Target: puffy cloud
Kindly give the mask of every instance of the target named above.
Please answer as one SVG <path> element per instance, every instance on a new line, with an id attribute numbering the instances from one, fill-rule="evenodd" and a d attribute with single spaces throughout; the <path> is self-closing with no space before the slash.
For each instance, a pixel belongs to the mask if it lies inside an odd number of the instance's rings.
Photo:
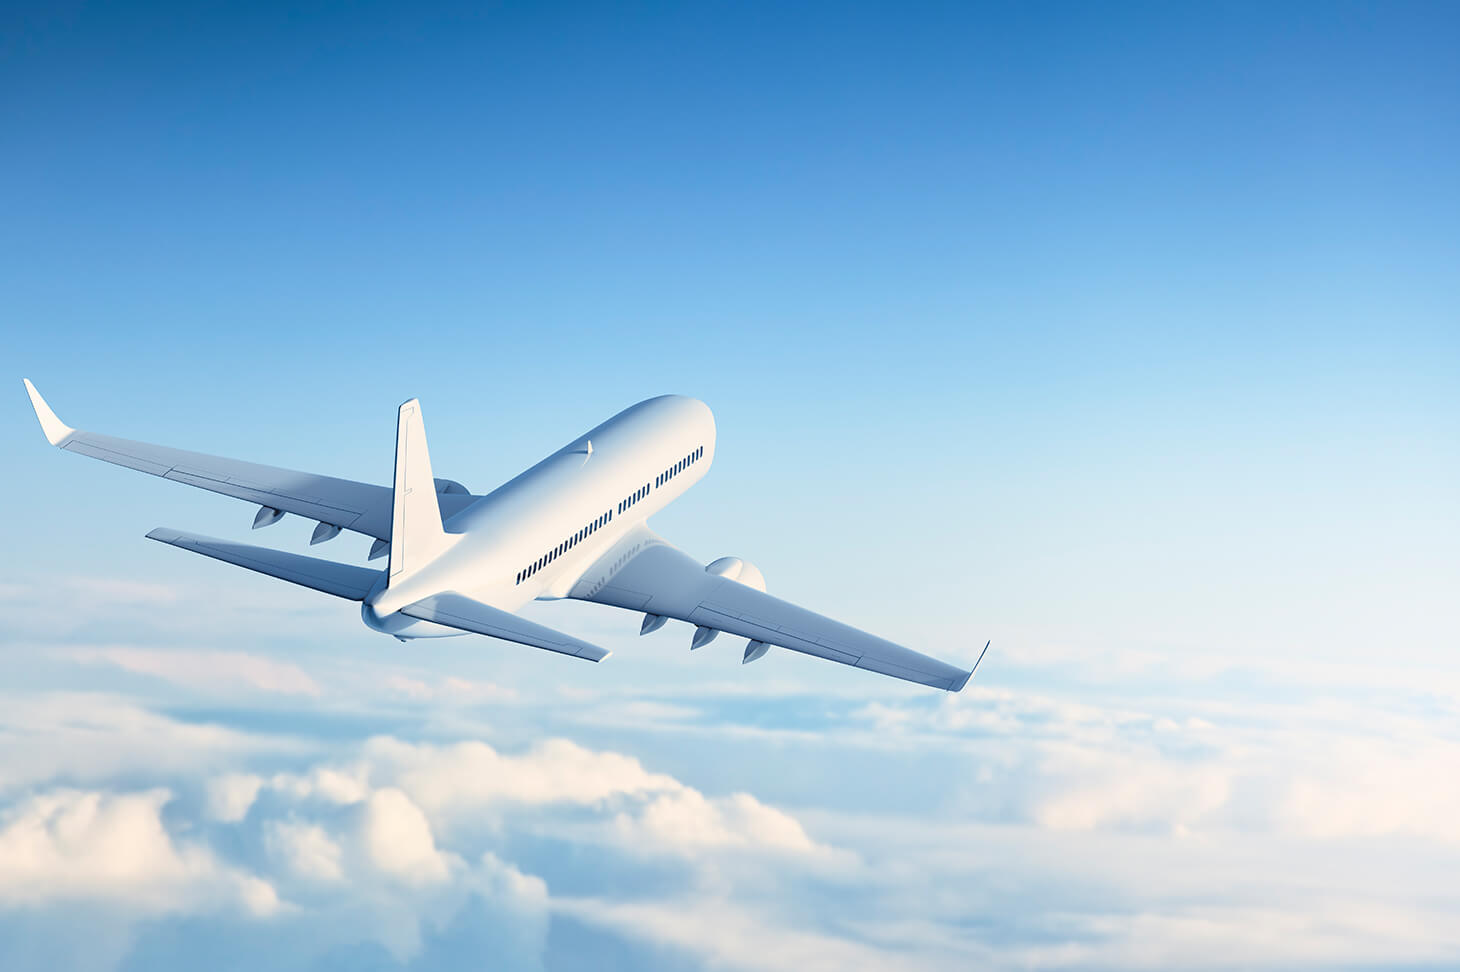
<path id="1" fill-rule="evenodd" d="M 786 813 L 765 805 L 749 794 L 738 793 L 722 798 L 708 798 L 696 790 L 685 787 L 654 797 L 647 805 L 633 812 L 620 812 L 615 819 L 615 829 L 628 846 L 641 849 L 686 852 L 727 849 L 823 854 L 831 851 L 811 841 L 799 822 Z"/>
<path id="2" fill-rule="evenodd" d="M 225 868 L 205 846 L 177 843 L 162 824 L 161 809 L 173 796 L 167 790 L 158 789 L 137 793 L 114 794 L 74 790 L 59 790 L 32 796 L 7 811 L 0 834 L 0 898 L 10 904 L 32 904 L 49 899 L 111 900 L 143 912 L 165 912 L 236 903 L 249 913 L 262 915 L 274 912 L 280 904 L 272 888 L 260 879 Z"/>
<path id="3" fill-rule="evenodd" d="M 690 964 L 712 967 L 1166 967 L 1177 965 L 1416 961 L 1442 964 L 1460 955 L 1450 916 L 1460 904 L 1448 878 L 1460 861 L 1460 792 L 1446 782 L 1456 761 L 1454 715 L 1355 700 L 1249 701 L 1196 693 L 1101 700 L 974 686 L 958 697 L 908 695 L 901 703 L 686 695 L 666 703 L 628 701 L 592 745 L 542 734 L 583 732 L 577 716 L 526 704 L 493 707 L 490 730 L 459 706 L 448 720 L 416 705 L 309 706 L 308 742 L 160 714 L 112 695 L 12 695 L 0 718 L 0 922 L 78 904 L 145 918 L 133 962 L 152 966 L 157 941 L 183 921 L 258 952 L 258 966 L 278 966 L 286 942 L 301 969 L 313 963 L 458 967 L 490 953 L 510 968 L 535 966 L 570 933 L 615 937 L 629 964 L 650 965 L 670 950 Z M 424 675 L 416 702 L 470 694 Z M 393 732 L 359 741 L 360 726 Z M 0 964 L 29 967 L 0 947 Z M 259 714 L 243 711 L 236 723 L 259 725 Z"/>
<path id="4" fill-rule="evenodd" d="M 285 793 L 297 800 L 317 800 L 332 804 L 347 805 L 365 801 L 370 791 L 366 777 L 367 769 L 362 763 L 346 767 L 320 765 L 303 774 L 282 773 L 270 778 L 269 785 L 272 789 Z"/>
<path id="5" fill-rule="evenodd" d="M 266 846 L 282 868 L 292 875 L 311 882 L 337 882 L 343 878 L 341 846 L 319 825 L 290 820 L 272 820 L 265 825 L 264 834 Z"/>
<path id="6" fill-rule="evenodd" d="M 376 738 L 366 744 L 364 756 L 376 778 L 390 779 L 430 813 L 445 815 L 503 805 L 597 804 L 618 796 L 677 790 L 682 785 L 669 776 L 647 772 L 638 760 L 618 753 L 589 750 L 563 738 L 544 741 L 520 756 L 503 755 L 484 742 L 468 741 L 444 746 L 416 745 L 389 738 Z"/>
<path id="7" fill-rule="evenodd" d="M 421 809 L 403 792 L 394 788 L 385 788 L 372 793 L 365 803 L 361 837 L 370 859 L 380 870 L 410 884 L 423 884 L 445 881 L 449 871 L 447 859 L 437 849 L 430 825 Z"/>

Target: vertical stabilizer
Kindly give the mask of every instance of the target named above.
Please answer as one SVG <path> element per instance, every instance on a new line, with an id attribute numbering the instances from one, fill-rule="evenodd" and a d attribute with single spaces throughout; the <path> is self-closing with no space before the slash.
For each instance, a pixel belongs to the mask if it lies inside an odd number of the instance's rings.
<path id="1" fill-rule="evenodd" d="M 440 511 L 429 456 L 419 401 L 414 398 L 399 407 L 388 584 L 395 585 L 406 575 L 423 567 L 449 546 Z"/>

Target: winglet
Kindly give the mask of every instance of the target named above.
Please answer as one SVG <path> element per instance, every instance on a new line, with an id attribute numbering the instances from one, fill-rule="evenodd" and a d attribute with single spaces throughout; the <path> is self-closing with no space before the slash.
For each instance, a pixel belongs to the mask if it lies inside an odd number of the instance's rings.
<path id="1" fill-rule="evenodd" d="M 991 638 L 981 652 L 972 669 L 958 682 L 950 687 L 949 691 L 956 692 L 961 692 L 979 666 L 991 643 Z"/>
<path id="2" fill-rule="evenodd" d="M 70 435 L 74 434 L 76 430 L 68 426 L 59 419 L 29 379 L 22 379 L 43 431 L 50 444 L 60 447 Z"/>

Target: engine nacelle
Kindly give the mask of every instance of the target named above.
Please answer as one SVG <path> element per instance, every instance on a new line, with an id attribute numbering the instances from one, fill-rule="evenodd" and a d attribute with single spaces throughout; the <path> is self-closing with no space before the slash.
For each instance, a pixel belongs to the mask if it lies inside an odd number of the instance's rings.
<path id="1" fill-rule="evenodd" d="M 762 592 L 767 591 L 764 577 L 760 570 L 752 564 L 735 557 L 721 557 L 705 567 L 706 572 L 746 585 Z"/>

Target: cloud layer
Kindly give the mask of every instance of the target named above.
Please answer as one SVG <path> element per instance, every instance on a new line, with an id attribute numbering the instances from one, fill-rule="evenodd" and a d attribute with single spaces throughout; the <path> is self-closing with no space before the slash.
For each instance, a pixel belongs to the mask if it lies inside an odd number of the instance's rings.
<path id="1" fill-rule="evenodd" d="M 103 643 L 63 633 L 35 648 L 12 633 L 0 663 L 31 686 L 0 696 L 0 967 L 23 969 L 192 968 L 221 945 L 248 968 L 476 968 L 490 954 L 501 968 L 923 969 L 1293 966 L 1448 964 L 1460 959 L 1452 872 L 1460 863 L 1460 793 L 1450 771 L 1460 760 L 1460 695 L 1446 678 L 1357 683 L 1330 669 L 1313 687 L 1286 680 L 1281 666 L 1244 669 L 1265 688 L 1233 690 L 1230 666 L 1201 660 L 1110 682 L 1101 661 L 1062 656 L 1005 666 L 1000 688 L 976 684 L 960 695 L 798 686 L 794 677 L 756 686 L 709 678 L 688 686 L 673 668 L 660 682 L 575 682 L 530 653 L 493 652 L 484 640 L 423 660 L 394 651 L 348 657 L 324 648 L 285 650 L 248 630 L 200 642 L 184 617 L 165 630 L 112 624 Z M 163 589 L 118 589 L 116 597 L 182 605 L 189 598 Z"/>

